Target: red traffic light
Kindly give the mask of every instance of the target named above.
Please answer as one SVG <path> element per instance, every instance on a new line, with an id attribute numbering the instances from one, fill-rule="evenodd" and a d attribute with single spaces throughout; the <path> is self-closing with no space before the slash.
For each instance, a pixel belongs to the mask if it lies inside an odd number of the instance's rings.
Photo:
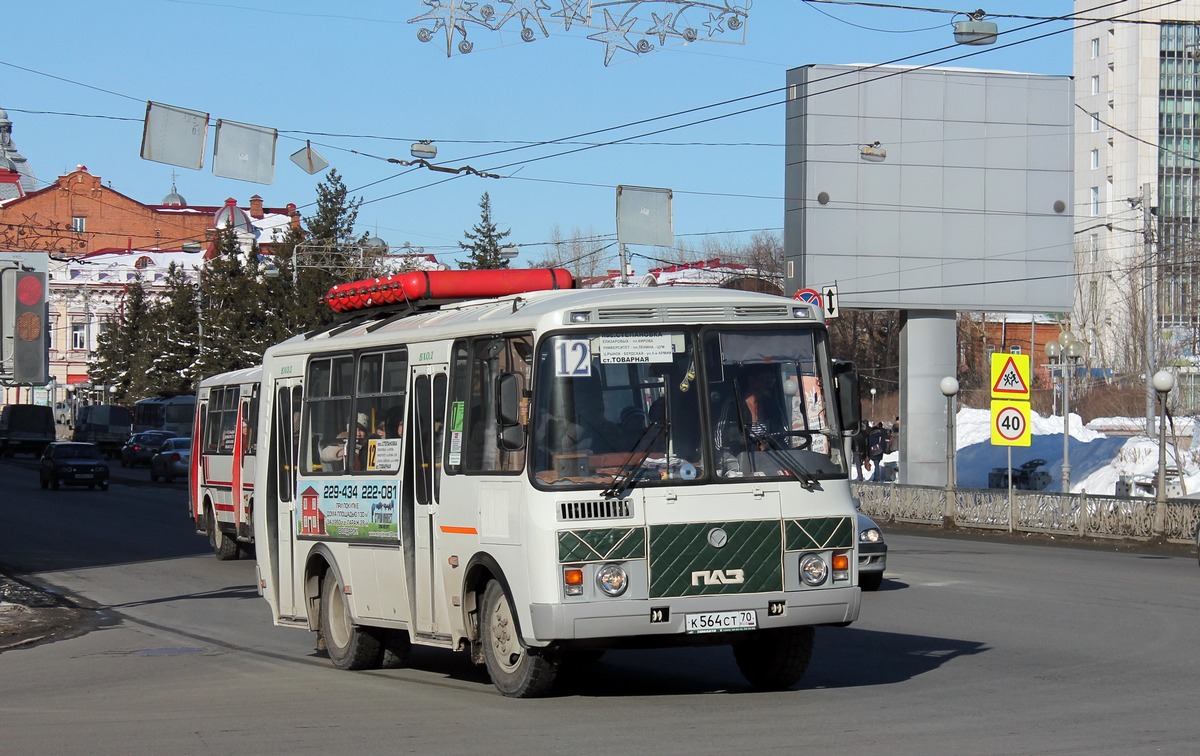
<path id="1" fill-rule="evenodd" d="M 42 301 L 45 289 L 45 280 L 39 275 L 29 275 L 19 276 L 16 288 L 16 295 L 20 303 L 27 307 L 35 306 Z"/>

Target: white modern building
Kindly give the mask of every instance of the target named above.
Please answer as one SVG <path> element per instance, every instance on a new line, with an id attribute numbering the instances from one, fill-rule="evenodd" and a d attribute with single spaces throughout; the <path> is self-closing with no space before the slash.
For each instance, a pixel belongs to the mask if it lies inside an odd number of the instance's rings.
<path id="1" fill-rule="evenodd" d="M 1078 335 L 1089 344 L 1088 361 L 1136 379 L 1145 372 L 1148 353 L 1151 371 L 1168 363 L 1181 366 L 1179 403 L 1186 408 L 1200 407 L 1199 376 L 1189 377 L 1188 365 L 1200 358 L 1200 91 L 1200 0 L 1184 0 L 1169 4 L 1148 0 L 1132 0 L 1095 11 L 1096 2 L 1075 2 L 1074 65 L 1076 94 L 1075 189 L 1076 248 L 1078 279 L 1072 320 Z M 1089 20 L 1119 16 L 1118 20 L 1095 23 Z"/>

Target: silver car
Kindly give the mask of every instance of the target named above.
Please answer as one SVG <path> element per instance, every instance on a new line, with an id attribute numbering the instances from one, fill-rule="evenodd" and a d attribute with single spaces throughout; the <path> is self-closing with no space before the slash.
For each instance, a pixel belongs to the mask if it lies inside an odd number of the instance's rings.
<path id="1" fill-rule="evenodd" d="M 886 566 L 887 548 L 881 529 L 871 518 L 857 511 L 859 556 L 858 561 L 860 588 L 865 591 L 875 591 L 881 587 Z"/>
<path id="2" fill-rule="evenodd" d="M 167 439 L 150 461 L 150 478 L 152 482 L 157 481 L 161 478 L 170 483 L 177 477 L 187 478 L 189 473 L 191 452 L 191 439 L 183 437 Z"/>

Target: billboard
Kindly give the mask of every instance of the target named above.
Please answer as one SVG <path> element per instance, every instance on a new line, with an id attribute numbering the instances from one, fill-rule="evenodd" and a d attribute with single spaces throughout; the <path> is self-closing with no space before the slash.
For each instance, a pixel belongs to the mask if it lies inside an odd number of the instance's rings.
<path id="1" fill-rule="evenodd" d="M 1073 84 L 1070 77 L 953 69 L 812 65 L 788 71 L 785 225 L 786 291 L 837 285 L 841 307 L 971 311 L 1071 311 L 1074 297 L 1073 150 Z"/>

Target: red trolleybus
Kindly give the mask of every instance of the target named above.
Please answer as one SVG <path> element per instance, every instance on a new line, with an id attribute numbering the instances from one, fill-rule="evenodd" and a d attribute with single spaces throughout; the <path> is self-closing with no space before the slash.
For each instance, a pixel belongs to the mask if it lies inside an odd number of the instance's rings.
<path id="1" fill-rule="evenodd" d="M 202 380 L 197 393 L 189 485 L 190 515 L 199 534 L 207 535 L 218 559 L 227 560 L 252 553 L 253 536 L 254 480 L 256 468 L 257 422 L 261 368 L 256 367 L 226 373 Z"/>
<path id="2" fill-rule="evenodd" d="M 618 646 L 725 645 L 751 685 L 772 690 L 795 685 L 809 665 L 816 626 L 851 624 L 859 615 L 855 513 L 848 480 L 847 441 L 859 422 L 858 383 L 852 366 L 831 360 L 823 312 L 807 304 L 760 293 L 696 287 L 577 289 L 564 269 L 410 273 L 335 287 L 326 298 L 345 320 L 269 348 L 264 356 L 253 520 L 260 587 L 277 624 L 313 630 L 335 666 L 359 670 L 401 660 L 413 643 L 468 652 L 506 696 L 545 694 L 563 664 Z"/>

